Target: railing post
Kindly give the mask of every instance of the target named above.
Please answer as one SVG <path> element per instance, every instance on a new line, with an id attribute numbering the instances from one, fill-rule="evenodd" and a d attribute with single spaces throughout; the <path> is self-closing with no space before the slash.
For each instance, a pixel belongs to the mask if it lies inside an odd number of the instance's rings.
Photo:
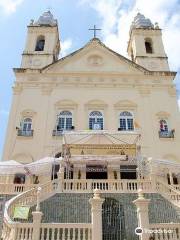
<path id="1" fill-rule="evenodd" d="M 100 197 L 100 190 L 96 189 L 94 191 L 94 196 L 89 201 L 91 205 L 92 227 L 92 240 L 102 240 L 102 205 L 104 201 L 104 199 Z"/>
<path id="2" fill-rule="evenodd" d="M 37 200 L 36 211 L 34 212 L 32 212 L 33 218 L 33 229 L 32 240 L 39 240 L 40 238 L 40 236 L 41 222 L 43 214 L 40 210 L 40 198 L 41 188 L 38 188 L 37 193 Z"/>
<path id="3" fill-rule="evenodd" d="M 62 164 L 61 166 L 58 173 L 58 178 L 59 182 L 58 180 L 59 184 L 59 189 L 57 189 L 61 192 L 63 192 L 64 188 L 64 167 Z"/>
<path id="4" fill-rule="evenodd" d="M 40 240 L 40 236 L 41 222 L 43 213 L 39 211 L 40 212 L 36 211 L 34 212 L 32 212 L 33 218 L 33 229 L 32 240 Z"/>
<path id="5" fill-rule="evenodd" d="M 142 232 L 140 236 L 140 240 L 149 240 L 149 234 L 147 230 L 149 229 L 149 219 L 148 208 L 150 201 L 149 199 L 145 199 L 144 197 L 141 189 L 139 189 L 138 194 L 138 199 L 137 199 L 132 202 L 136 205 L 137 209 L 138 225 L 138 227 L 142 229 Z"/>

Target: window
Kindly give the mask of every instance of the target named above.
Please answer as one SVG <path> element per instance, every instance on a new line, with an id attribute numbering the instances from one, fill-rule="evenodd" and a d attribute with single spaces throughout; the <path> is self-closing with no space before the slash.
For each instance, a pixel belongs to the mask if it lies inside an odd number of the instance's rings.
<path id="1" fill-rule="evenodd" d="M 36 44 L 35 51 L 44 51 L 45 41 L 45 40 L 44 36 L 40 36 L 37 40 Z"/>
<path id="2" fill-rule="evenodd" d="M 160 132 L 168 132 L 168 125 L 166 120 L 162 119 L 161 119 L 159 123 L 160 125 Z"/>
<path id="3" fill-rule="evenodd" d="M 57 131 L 64 130 L 71 130 L 73 128 L 72 125 L 72 113 L 69 111 L 64 111 L 60 112 L 60 113 L 58 117 Z"/>
<path id="4" fill-rule="evenodd" d="M 120 126 L 118 130 L 123 131 L 134 130 L 134 127 L 133 116 L 130 112 L 124 111 L 125 112 L 121 112 L 120 115 Z"/>
<path id="5" fill-rule="evenodd" d="M 103 118 L 103 116 L 101 112 L 99 111 L 94 111 L 90 113 L 89 116 L 89 129 L 92 130 L 103 130 L 103 121 L 104 123 Z"/>
<path id="6" fill-rule="evenodd" d="M 17 173 L 14 178 L 14 184 L 25 184 L 25 175 L 20 173 Z"/>
<path id="7" fill-rule="evenodd" d="M 24 118 L 22 122 L 20 124 L 20 128 L 17 127 L 16 129 L 18 130 L 17 133 L 18 136 L 32 137 L 33 136 L 32 123 L 32 119 L 30 118 Z"/>
<path id="8" fill-rule="evenodd" d="M 152 43 L 151 39 L 147 39 L 146 41 L 145 39 L 145 45 L 146 53 L 152 54 L 153 52 Z"/>
<path id="9" fill-rule="evenodd" d="M 32 130 L 32 119 L 30 118 L 25 118 L 22 123 L 22 129 L 21 127 L 22 131 L 27 132 Z"/>

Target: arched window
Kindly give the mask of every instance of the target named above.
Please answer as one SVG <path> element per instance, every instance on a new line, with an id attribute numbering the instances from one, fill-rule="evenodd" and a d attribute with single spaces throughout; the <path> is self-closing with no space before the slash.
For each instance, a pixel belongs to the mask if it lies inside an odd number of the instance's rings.
<path id="1" fill-rule="evenodd" d="M 134 125 L 133 116 L 130 112 L 126 111 L 122 112 L 120 114 L 120 119 L 119 121 L 120 125 L 119 130 L 122 131 L 134 130 Z"/>
<path id="2" fill-rule="evenodd" d="M 64 111 L 60 112 L 60 113 L 58 117 L 57 131 L 64 130 L 71 130 L 73 128 L 72 125 L 72 113 L 69 111 Z"/>
<path id="3" fill-rule="evenodd" d="M 32 119 L 30 118 L 25 118 L 24 120 L 23 118 L 22 127 L 22 131 L 27 132 L 32 130 Z"/>
<path id="4" fill-rule="evenodd" d="M 146 53 L 152 54 L 153 52 L 152 43 L 151 39 L 146 39 L 145 41 L 145 45 Z"/>
<path id="5" fill-rule="evenodd" d="M 89 116 L 89 129 L 92 130 L 103 130 L 104 121 L 103 118 L 103 114 L 99 111 L 94 111 L 90 113 Z"/>
<path id="6" fill-rule="evenodd" d="M 168 132 L 168 124 L 166 120 L 165 119 L 161 119 L 159 123 L 160 125 L 160 131 L 163 132 Z"/>
<path id="7" fill-rule="evenodd" d="M 45 41 L 45 37 L 43 36 L 39 36 L 41 37 L 38 37 L 36 44 L 35 51 L 44 51 Z"/>

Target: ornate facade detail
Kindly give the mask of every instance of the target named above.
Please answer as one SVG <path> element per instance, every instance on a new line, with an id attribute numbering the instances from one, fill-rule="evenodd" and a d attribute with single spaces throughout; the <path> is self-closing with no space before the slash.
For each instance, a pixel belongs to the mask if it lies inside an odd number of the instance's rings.
<path id="1" fill-rule="evenodd" d="M 30 109 L 26 109 L 27 110 L 24 110 L 21 112 L 21 116 L 24 117 L 33 117 L 38 113 Z"/>
<path id="2" fill-rule="evenodd" d="M 87 60 L 90 65 L 95 66 L 99 66 L 103 64 L 103 58 L 101 56 L 97 55 L 91 55 L 93 56 L 89 56 Z"/>
<path id="3" fill-rule="evenodd" d="M 137 108 L 137 104 L 129 100 L 124 100 L 120 101 L 115 104 L 114 105 L 115 108 L 118 109 L 136 109 Z"/>
<path id="4" fill-rule="evenodd" d="M 54 105 L 56 109 L 73 109 L 77 108 L 78 104 L 72 100 L 65 99 L 57 101 Z"/>

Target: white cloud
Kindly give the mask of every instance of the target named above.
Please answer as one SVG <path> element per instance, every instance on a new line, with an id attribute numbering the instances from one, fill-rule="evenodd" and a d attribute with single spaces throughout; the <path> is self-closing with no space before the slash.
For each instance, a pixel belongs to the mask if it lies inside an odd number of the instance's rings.
<path id="1" fill-rule="evenodd" d="M 72 39 L 67 39 L 61 42 L 61 57 L 62 57 L 66 56 L 69 52 L 72 46 Z"/>
<path id="2" fill-rule="evenodd" d="M 10 14 L 16 11 L 17 7 L 25 1 L 23 0 L 0 0 L 0 9 L 2 9 L 4 13 L 9 14 Z"/>

